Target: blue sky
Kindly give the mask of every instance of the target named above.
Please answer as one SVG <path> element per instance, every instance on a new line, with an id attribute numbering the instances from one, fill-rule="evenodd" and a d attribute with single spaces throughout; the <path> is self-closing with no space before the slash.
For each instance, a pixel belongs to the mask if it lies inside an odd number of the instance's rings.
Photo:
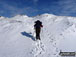
<path id="1" fill-rule="evenodd" d="M 0 0 L 0 16 L 10 17 L 20 14 L 25 14 L 29 16 L 35 16 L 39 14 L 48 13 L 57 15 L 62 16 L 75 16 L 76 18 L 76 5 L 75 7 L 76 3 L 76 0 Z"/>

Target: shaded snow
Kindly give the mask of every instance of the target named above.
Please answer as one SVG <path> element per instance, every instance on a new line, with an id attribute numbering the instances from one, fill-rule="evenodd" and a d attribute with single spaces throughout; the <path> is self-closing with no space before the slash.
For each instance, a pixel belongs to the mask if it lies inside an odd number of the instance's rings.
<path id="1" fill-rule="evenodd" d="M 58 16 L 57 16 L 50 14 L 44 14 L 39 16 L 33 17 L 29 17 L 25 15 L 18 15 L 14 17 L 10 18 L 0 18 L 0 57 L 55 57 L 59 56 L 59 54 L 60 50 L 68 52 L 66 51 L 76 51 L 75 49 L 76 47 L 75 43 L 76 37 L 75 39 L 76 35 L 75 36 L 76 32 L 76 18 L 72 17 Z M 41 33 L 41 41 L 35 41 L 35 34 L 33 26 L 34 25 L 34 21 L 36 21 L 37 20 L 41 20 L 43 23 L 43 27 Z"/>

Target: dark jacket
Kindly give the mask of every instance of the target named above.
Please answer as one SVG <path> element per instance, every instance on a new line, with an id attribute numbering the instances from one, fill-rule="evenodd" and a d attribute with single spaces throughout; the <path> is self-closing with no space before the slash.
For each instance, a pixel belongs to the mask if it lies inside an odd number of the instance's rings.
<path id="1" fill-rule="evenodd" d="M 38 20 L 35 22 L 34 28 L 39 28 L 43 27 L 42 22 Z"/>

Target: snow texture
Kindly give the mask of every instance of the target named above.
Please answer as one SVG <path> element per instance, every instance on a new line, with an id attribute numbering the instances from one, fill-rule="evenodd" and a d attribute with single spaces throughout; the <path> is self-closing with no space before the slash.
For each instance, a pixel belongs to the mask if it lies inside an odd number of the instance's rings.
<path id="1" fill-rule="evenodd" d="M 34 17 L 29 17 L 25 15 L 18 15 L 14 17 L 10 18 L 0 17 L 0 57 L 59 57 L 59 55 L 60 49 L 61 51 L 70 52 L 68 51 L 72 52 L 71 51 L 75 52 L 76 50 L 76 44 L 75 46 L 76 40 L 76 18 L 74 17 L 58 16 L 57 16 L 50 14 L 41 14 L 43 15 L 39 15 Z M 42 27 L 41 32 L 40 37 L 41 35 L 41 41 L 37 40 L 36 42 L 35 39 L 35 33 L 33 25 L 34 27 L 34 23 L 37 19 L 38 20 L 42 21 L 43 25 L 43 29 Z"/>

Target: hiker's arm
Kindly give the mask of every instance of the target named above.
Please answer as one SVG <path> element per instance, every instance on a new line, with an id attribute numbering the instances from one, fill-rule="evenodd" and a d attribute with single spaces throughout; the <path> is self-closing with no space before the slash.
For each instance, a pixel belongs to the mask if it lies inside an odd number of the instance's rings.
<path id="1" fill-rule="evenodd" d="M 43 27 L 43 25 L 40 26 Z"/>

